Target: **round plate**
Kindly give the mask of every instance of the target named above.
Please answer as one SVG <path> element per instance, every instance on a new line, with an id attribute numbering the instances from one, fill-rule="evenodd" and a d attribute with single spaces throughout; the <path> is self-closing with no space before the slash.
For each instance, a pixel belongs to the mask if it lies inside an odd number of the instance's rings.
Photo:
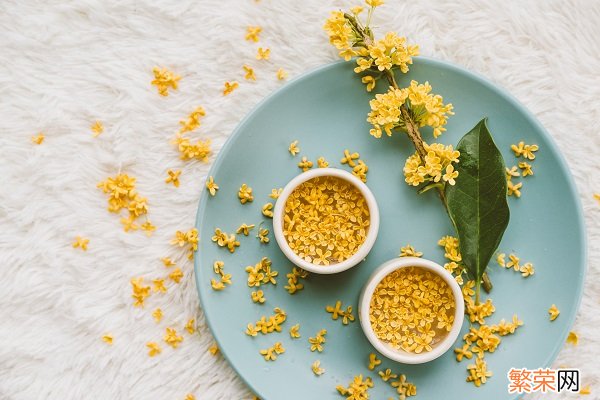
<path id="1" fill-rule="evenodd" d="M 443 250 L 436 244 L 439 238 L 454 232 L 435 193 L 419 194 L 404 183 L 402 170 L 405 159 L 414 150 L 402 132 L 378 140 L 370 136 L 366 116 L 372 94 L 366 93 L 350 62 L 329 64 L 294 80 L 259 104 L 240 124 L 218 156 L 210 172 L 220 188 L 215 198 L 203 192 L 196 220 L 201 239 L 195 265 L 197 285 L 206 318 L 224 356 L 255 393 L 265 400 L 339 399 L 335 385 L 347 385 L 355 375 L 372 376 L 376 386 L 370 392 L 372 399 L 393 398 L 396 391 L 367 368 L 368 354 L 375 351 L 363 334 L 357 321 L 345 327 L 324 310 L 339 300 L 357 310 L 359 292 L 371 272 L 385 261 L 397 256 L 401 247 L 409 243 L 436 262 L 444 263 Z M 451 350 L 437 360 L 421 365 L 403 365 L 384 359 L 381 366 L 406 375 L 417 387 L 418 398 L 474 399 L 479 398 L 508 399 L 506 372 L 513 367 L 539 368 L 549 366 L 562 346 L 580 302 L 585 265 L 585 242 L 582 214 L 574 186 L 564 161 L 549 136 L 524 107 L 506 93 L 480 77 L 448 63 L 418 57 L 408 74 L 399 76 L 401 87 L 413 80 L 430 82 L 435 90 L 455 106 L 456 115 L 451 117 L 440 142 L 454 144 L 482 118 L 488 116 L 488 126 L 509 167 L 518 163 L 509 147 L 520 140 L 540 145 L 533 167 L 535 175 L 524 179 L 521 199 L 510 197 L 511 220 L 499 250 L 506 253 L 515 252 L 525 262 L 534 262 L 536 274 L 526 280 L 513 270 L 500 269 L 492 260 L 489 271 L 494 287 L 491 296 L 497 309 L 488 324 L 517 315 L 525 322 L 515 335 L 505 336 L 496 352 L 485 357 L 493 376 L 480 388 L 466 382 L 468 360 L 458 363 Z M 330 276 L 311 274 L 303 290 L 292 296 L 284 289 L 292 265 L 279 250 L 272 234 L 272 221 L 260 214 L 272 188 L 280 188 L 301 171 L 296 165 L 304 155 L 314 162 L 323 155 L 333 167 L 348 168 L 340 164 L 344 149 L 356 150 L 369 167 L 368 184 L 379 202 L 381 222 L 378 240 L 365 261 L 346 272 Z M 272 260 L 274 269 L 279 271 L 278 284 L 263 286 L 267 303 L 258 306 L 251 301 L 245 268 L 266 256 Z M 237 235 L 241 245 L 233 254 L 211 241 L 215 227 L 232 234 L 241 223 L 262 224 L 271 230 L 269 245 L 260 244 L 254 229 L 249 236 Z M 283 308 L 289 315 L 281 333 L 248 337 L 244 332 L 247 325 L 272 314 L 275 307 Z M 223 260 L 226 273 L 232 274 L 232 285 L 218 292 L 211 289 L 210 280 L 216 277 L 211 268 L 214 260 Z M 322 329 L 328 329 L 324 353 L 310 352 L 308 339 Z M 280 341 L 287 351 L 272 362 L 266 362 L 258 352 Z M 254 202 L 241 205 L 236 195 L 244 182 L 253 188 Z M 327 372 L 318 378 L 311 372 L 311 364 L 318 359 Z M 556 321 L 550 323 L 547 310 L 554 303 L 562 312 Z M 292 140 L 299 140 L 300 154 L 293 158 L 287 150 Z M 291 340 L 288 329 L 299 322 L 301 339 Z M 432 141 L 430 129 L 422 129 L 425 141 Z M 463 333 L 469 329 L 465 320 Z"/>

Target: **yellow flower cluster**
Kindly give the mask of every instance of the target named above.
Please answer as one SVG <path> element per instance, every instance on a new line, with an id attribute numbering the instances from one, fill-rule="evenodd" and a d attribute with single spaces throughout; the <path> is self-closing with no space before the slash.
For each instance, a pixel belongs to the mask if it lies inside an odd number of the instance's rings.
<path id="1" fill-rule="evenodd" d="M 399 255 L 399 257 L 422 257 L 423 253 L 415 250 L 414 247 L 409 244 L 401 248 L 401 251 Z"/>
<path id="2" fill-rule="evenodd" d="M 513 182 L 512 178 L 522 176 L 523 178 L 534 175 L 531 164 L 526 161 L 518 162 L 518 168 L 522 170 L 522 174 L 517 170 L 517 166 L 513 166 L 511 169 L 507 168 L 506 170 L 507 184 L 507 195 L 519 198 L 521 197 L 521 191 L 523 184 L 523 180 L 517 183 Z M 534 153 L 539 150 L 539 146 L 534 144 L 529 145 L 524 143 L 522 140 L 517 144 L 512 144 L 511 149 L 517 158 L 522 157 L 526 160 L 533 160 L 537 157 Z"/>
<path id="3" fill-rule="evenodd" d="M 325 337 L 327 333 L 327 330 L 323 329 L 317 333 L 315 337 L 309 337 L 308 341 L 311 346 L 310 347 L 311 352 L 317 351 L 321 353 L 324 349 L 323 345 L 327 342 Z"/>
<path id="4" fill-rule="evenodd" d="M 352 256 L 365 241 L 370 222 L 369 208 L 363 195 L 357 188 L 345 180 L 334 177 L 315 177 L 301 184 L 290 195 L 285 205 L 284 212 L 283 233 L 292 250 L 300 257 L 313 264 L 325 266 L 345 260 Z"/>
<path id="5" fill-rule="evenodd" d="M 150 286 L 144 285 L 143 278 L 139 277 L 140 278 L 132 278 L 130 282 L 132 286 L 132 297 L 134 300 L 134 306 L 143 306 L 145 300 L 150 294 Z"/>
<path id="6" fill-rule="evenodd" d="M 351 381 L 347 388 L 339 384 L 336 388 L 337 391 L 348 400 L 369 400 L 369 395 L 368 390 L 374 386 L 372 379 L 368 377 L 363 380 L 363 376 L 362 375 L 355 376 L 352 382 Z"/>
<path id="7" fill-rule="evenodd" d="M 288 278 L 288 285 L 284 286 L 290 295 L 292 295 L 304 289 L 304 284 L 300 282 L 300 279 L 305 279 L 309 276 L 308 272 L 298 267 L 293 267 L 292 271 L 285 276 Z"/>
<path id="8" fill-rule="evenodd" d="M 155 229 L 148 219 L 139 228 L 135 221 L 137 218 L 147 214 L 148 210 L 147 199 L 139 195 L 135 188 L 135 183 L 136 179 L 125 174 L 119 174 L 114 177 L 110 177 L 96 185 L 105 193 L 109 195 L 108 204 L 108 211 L 115 213 L 119 213 L 124 209 L 128 211 L 128 216 L 120 218 L 126 232 L 140 228 L 149 232 Z"/>
<path id="9" fill-rule="evenodd" d="M 340 56 L 349 59 L 357 53 L 352 50 L 353 43 L 356 39 L 356 35 L 344 16 L 343 11 L 332 11 L 324 26 L 325 31 L 328 33 L 330 42 L 332 44 L 340 51 Z"/>
<path id="10" fill-rule="evenodd" d="M 279 272 L 272 269 L 272 264 L 271 260 L 267 257 L 263 257 L 260 261 L 253 266 L 248 266 L 244 269 L 248 274 L 247 283 L 249 287 L 259 287 L 263 285 L 271 283 L 271 284 L 276 285 L 276 278 Z"/>
<path id="11" fill-rule="evenodd" d="M 187 137 L 184 135 L 195 130 L 201 125 L 201 120 L 205 115 L 205 111 L 203 107 L 198 107 L 188 116 L 187 120 L 181 120 L 180 123 L 181 127 L 172 143 L 177 146 L 181 160 L 189 160 L 196 159 L 200 161 L 206 161 L 211 152 L 210 145 L 210 140 L 199 140 L 194 143 Z"/>
<path id="12" fill-rule="evenodd" d="M 246 236 L 248 236 L 250 231 L 256 226 L 253 224 L 248 225 L 244 223 L 240 225 L 236 231 L 237 234 L 242 234 Z"/>
<path id="13" fill-rule="evenodd" d="M 266 361 L 272 361 L 276 360 L 278 355 L 282 354 L 285 352 L 285 348 L 283 346 L 281 342 L 276 342 L 273 346 L 267 349 L 263 349 L 258 352 L 263 356 Z"/>
<path id="14" fill-rule="evenodd" d="M 211 240 L 216 243 L 220 247 L 227 247 L 230 253 L 234 253 L 236 248 L 240 246 L 240 242 L 237 239 L 236 234 L 228 234 L 222 231 L 216 227 L 214 236 L 212 236 Z"/>
<path id="15" fill-rule="evenodd" d="M 329 167 L 329 162 L 323 157 L 319 157 L 317 160 L 317 164 L 318 168 L 325 168 Z"/>
<path id="16" fill-rule="evenodd" d="M 500 266 L 508 269 L 512 269 L 517 272 L 520 272 L 523 277 L 528 277 L 534 275 L 535 271 L 533 264 L 530 261 L 522 265 L 520 263 L 520 259 L 517 255 L 513 254 L 509 254 L 509 259 L 508 263 L 505 259 L 506 255 L 505 253 L 498 253 L 496 260 Z"/>
<path id="17" fill-rule="evenodd" d="M 400 106 L 406 104 L 414 120 L 420 127 L 429 126 L 433 128 L 433 136 L 436 138 L 442 134 L 447 121 L 447 117 L 454 114 L 452 103 L 444 105 L 442 96 L 431 94 L 432 86 L 427 82 L 420 84 L 413 80 L 407 88 L 398 89 L 390 87 L 387 93 L 377 95 L 370 102 L 371 110 L 366 120 L 374 126 L 370 131 L 371 135 L 377 138 L 381 138 L 383 130 L 390 137 L 394 128 L 406 129 L 406 122 L 400 111 Z"/>
<path id="18" fill-rule="evenodd" d="M 404 400 L 408 397 L 415 396 L 417 389 L 415 385 L 409 382 L 404 374 L 400 374 L 397 380 L 390 383 L 392 387 L 396 388 L 397 392 L 399 395 L 399 400 Z"/>
<path id="19" fill-rule="evenodd" d="M 444 268 L 449 272 L 455 276 L 455 279 L 459 285 L 463 285 L 463 273 L 467 272 L 462 262 L 462 258 L 459 251 L 459 242 L 457 238 L 450 236 L 444 236 L 438 241 L 438 245 L 443 246 L 445 252 L 444 257 L 450 262 L 444 264 Z"/>
<path id="20" fill-rule="evenodd" d="M 342 306 L 342 302 L 338 300 L 334 306 L 327 305 L 325 309 L 327 313 L 330 313 L 333 320 L 338 320 L 341 316 L 343 325 L 347 325 L 351 322 L 354 322 L 355 318 L 353 314 L 352 315 L 353 307 L 348 305 L 345 311 Z"/>
<path id="21" fill-rule="evenodd" d="M 224 289 L 227 285 L 231 285 L 231 274 L 225 274 L 223 270 L 224 265 L 223 261 L 218 260 L 213 263 L 213 269 L 214 273 L 218 275 L 220 278 L 219 280 L 211 279 L 211 287 L 215 290 L 219 291 Z"/>
<path id="22" fill-rule="evenodd" d="M 319 376 L 325 373 L 325 369 L 321 367 L 320 361 L 318 360 L 317 360 L 311 365 L 311 369 L 315 376 Z"/>
<path id="23" fill-rule="evenodd" d="M 188 258 L 193 260 L 194 253 L 198 248 L 198 244 L 199 240 L 198 231 L 195 227 L 186 232 L 181 231 L 177 231 L 174 237 L 170 243 L 179 247 L 183 247 L 187 245 L 189 252 Z"/>
<path id="24" fill-rule="evenodd" d="M 424 183 L 437 182 L 443 181 L 451 185 L 455 185 L 455 180 L 458 176 L 458 172 L 454 170 L 453 163 L 458 163 L 460 154 L 458 151 L 453 149 L 452 145 L 444 146 L 443 144 L 435 143 L 431 144 L 423 143 L 427 154 L 423 161 L 417 152 L 407 158 L 404 168 L 405 181 L 410 185 L 417 186 Z"/>
<path id="25" fill-rule="evenodd" d="M 259 333 L 266 335 L 270 333 L 277 332 L 281 332 L 282 329 L 281 326 L 287 319 L 287 315 L 285 311 L 277 307 L 274 310 L 274 314 L 268 317 L 262 316 L 255 324 L 249 323 L 245 332 L 249 336 L 255 337 Z"/>
<path id="26" fill-rule="evenodd" d="M 181 78 L 165 68 L 161 69 L 157 67 L 153 68 L 154 80 L 152 80 L 151 84 L 156 86 L 160 95 L 165 96 L 169 95 L 168 89 L 171 88 L 175 90 L 178 88 L 178 82 Z"/>
<path id="27" fill-rule="evenodd" d="M 388 32 L 383 39 L 377 40 L 372 44 L 368 45 L 367 49 L 361 49 L 357 52 L 361 56 L 357 60 L 357 66 L 354 71 L 358 73 L 362 72 L 371 68 L 381 71 L 390 70 L 397 67 L 401 72 L 406 73 L 409 69 L 408 65 L 412 64 L 412 57 L 419 55 L 419 47 L 416 45 L 408 45 L 405 37 L 400 37 L 394 32 Z M 350 55 L 347 51 L 345 54 Z"/>
<path id="28" fill-rule="evenodd" d="M 198 106 L 188 117 L 187 120 L 182 120 L 179 122 L 181 126 L 180 131 L 182 134 L 187 132 L 191 132 L 197 129 L 201 124 L 201 119 L 207 114 L 202 106 Z"/>
<path id="29" fill-rule="evenodd" d="M 419 354 L 424 351 L 431 351 L 435 345 L 443 339 L 451 329 L 454 322 L 455 298 L 449 285 L 438 275 L 422 268 L 413 267 L 399 269 L 387 275 L 376 287 L 371 300 L 369 317 L 371 325 L 376 336 L 394 348 Z"/>

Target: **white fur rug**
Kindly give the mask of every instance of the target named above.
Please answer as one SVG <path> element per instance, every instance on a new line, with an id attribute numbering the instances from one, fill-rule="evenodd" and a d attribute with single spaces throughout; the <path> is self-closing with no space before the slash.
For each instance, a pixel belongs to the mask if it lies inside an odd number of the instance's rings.
<path id="1" fill-rule="evenodd" d="M 159 258 L 174 254 L 169 241 L 177 229 L 191 229 L 209 163 L 181 162 L 170 142 L 181 120 L 200 104 L 208 111 L 199 133 L 212 139 L 217 152 L 238 122 L 259 100 L 282 85 L 274 75 L 281 66 L 293 77 L 337 58 L 321 27 L 329 10 L 354 5 L 350 2 L 313 0 L 94 1 L 3 0 L 0 4 L 0 257 L 4 269 L 0 284 L 0 399 L 184 399 L 189 392 L 201 399 L 251 399 L 251 394 L 222 359 L 206 352 L 213 341 L 201 318 L 191 262 L 181 263 L 185 275 L 180 285 L 170 284 L 167 295 L 150 297 L 144 310 L 132 307 L 130 277 L 166 275 Z M 584 384 L 592 385 L 592 398 L 600 398 L 600 337 L 597 330 L 600 325 L 600 205 L 592 196 L 600 190 L 600 2 L 592 0 L 482 1 L 391 0 L 375 14 L 381 31 L 395 29 L 420 45 L 422 54 L 452 61 L 484 75 L 507 89 L 533 111 L 563 149 L 577 183 L 585 211 L 589 239 L 590 259 L 584 298 L 575 330 L 580 334 L 580 346 L 565 346 L 556 364 L 582 368 Z M 117 216 L 106 211 L 106 197 L 95 184 L 120 170 L 137 177 L 137 188 L 150 202 L 149 217 L 158 228 L 153 237 L 122 231 Z M 160 357 L 148 358 L 145 342 L 160 341 L 168 324 L 181 328 L 190 317 L 200 321 L 200 335 L 185 334 L 180 349 L 164 348 Z M 166 66 L 182 76 L 180 89 L 163 98 L 151 84 L 153 66 Z M 264 27 L 259 44 L 244 41 L 245 29 L 250 24 Z M 179 189 L 164 183 L 168 168 L 183 169 Z M 76 234 L 91 238 L 87 253 L 70 246 Z M 242 84 L 230 97 L 220 95 L 225 80 L 237 80 Z M 270 62 L 254 59 L 258 45 L 272 48 Z M 243 81 L 243 63 L 255 66 L 257 82 Z M 97 139 L 91 135 L 90 125 L 98 118 L 106 129 Z M 164 320 L 157 326 L 149 313 L 159 305 L 164 311 Z M 30 138 L 41 131 L 47 136 L 42 145 L 32 144 Z M 115 335 L 112 347 L 100 339 L 107 331 Z"/>

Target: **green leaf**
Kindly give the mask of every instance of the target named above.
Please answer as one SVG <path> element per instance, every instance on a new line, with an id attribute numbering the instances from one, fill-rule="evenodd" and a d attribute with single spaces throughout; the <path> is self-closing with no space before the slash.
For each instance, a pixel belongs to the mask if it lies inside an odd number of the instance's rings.
<path id="1" fill-rule="evenodd" d="M 448 213 L 455 227 L 459 238 L 461 255 L 468 272 L 475 281 L 477 290 L 477 301 L 482 277 L 492 256 L 497 249 L 510 219 L 510 214 L 506 195 L 507 189 L 504 160 L 488 129 L 485 117 L 471 131 L 464 135 L 456 148 L 460 153 L 459 163 L 455 166 L 459 174 L 453 187 L 448 184 L 445 191 Z"/>

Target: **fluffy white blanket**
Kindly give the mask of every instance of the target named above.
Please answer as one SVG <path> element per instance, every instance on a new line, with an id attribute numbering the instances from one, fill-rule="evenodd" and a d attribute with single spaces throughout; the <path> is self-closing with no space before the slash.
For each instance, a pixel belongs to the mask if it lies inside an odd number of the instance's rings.
<path id="1" fill-rule="evenodd" d="M 213 341 L 201 318 L 191 263 L 182 263 L 184 278 L 178 286 L 170 282 L 167 295 L 150 297 L 144 310 L 131 307 L 130 277 L 166 275 L 159 258 L 173 253 L 169 241 L 176 230 L 192 228 L 208 164 L 180 161 L 170 141 L 182 119 L 200 104 L 208 111 L 199 133 L 212 139 L 217 152 L 238 122 L 259 100 L 283 84 L 274 75 L 281 66 L 294 76 L 337 58 L 321 27 L 330 9 L 355 5 L 349 2 L 313 0 L 209 0 L 65 1 L 5 0 L 0 3 L 0 255 L 4 271 L 0 283 L 0 399 L 182 399 L 191 392 L 201 399 L 251 399 L 250 394 L 224 361 L 206 352 Z M 375 18 L 380 30 L 397 30 L 421 46 L 422 54 L 452 61 L 484 75 L 507 89 L 534 112 L 562 148 L 576 180 L 585 211 L 590 247 L 590 259 L 584 298 L 576 327 L 581 344 L 564 348 L 556 364 L 582 368 L 584 383 L 592 385 L 592 398 L 600 398 L 599 347 L 600 251 L 600 205 L 593 197 L 593 191 L 600 191 L 600 40 L 600 3 L 592 0 L 483 1 L 389 0 Z M 117 216 L 106 211 L 106 198 L 95 184 L 121 170 L 137 177 L 138 191 L 150 200 L 150 217 L 158 228 L 153 237 L 122 231 Z M 162 356 L 149 358 L 144 343 L 160 341 L 167 324 L 181 328 L 190 317 L 200 321 L 199 335 L 185 334 L 180 349 L 163 348 Z M 181 74 L 180 90 L 162 98 L 150 84 L 153 66 L 165 66 Z M 167 185 L 164 181 L 167 169 L 183 169 L 180 188 Z M 247 25 L 263 26 L 259 44 L 243 40 Z M 70 247 L 76 234 L 91 238 L 87 253 Z M 225 80 L 239 80 L 240 86 L 230 97 L 220 95 Z M 254 60 L 258 45 L 272 48 L 270 62 Z M 243 63 L 256 67 L 257 82 L 243 81 Z M 96 119 L 104 123 L 106 131 L 94 139 L 89 128 Z M 160 305 L 165 317 L 157 326 L 149 313 Z M 31 144 L 30 137 L 42 131 L 47 137 L 41 146 Z M 115 337 L 111 347 L 100 339 L 108 331 Z"/>

